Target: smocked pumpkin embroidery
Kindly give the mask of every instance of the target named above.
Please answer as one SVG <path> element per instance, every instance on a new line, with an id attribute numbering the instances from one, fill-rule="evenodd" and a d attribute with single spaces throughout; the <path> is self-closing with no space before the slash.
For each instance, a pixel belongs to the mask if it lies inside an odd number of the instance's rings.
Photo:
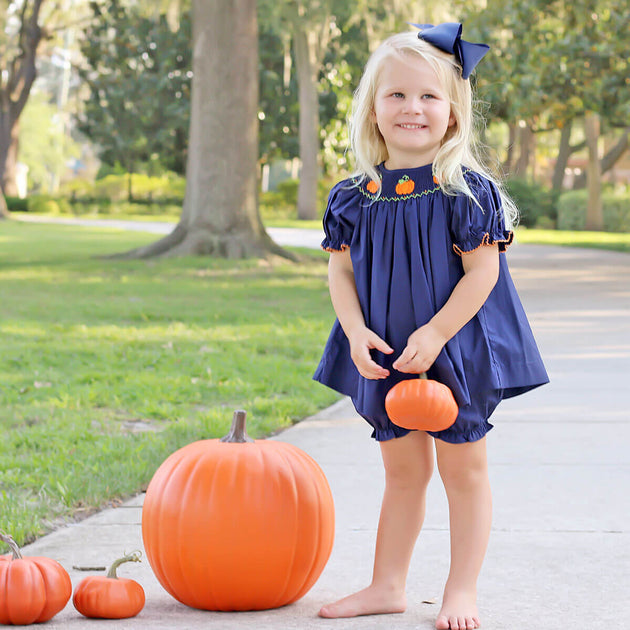
<path id="1" fill-rule="evenodd" d="M 379 187 L 376 181 L 372 180 L 370 180 L 366 187 L 369 193 L 375 194 L 378 191 Z"/>
<path id="2" fill-rule="evenodd" d="M 396 186 L 395 190 L 398 195 L 406 195 L 411 194 L 414 190 L 415 186 L 415 182 L 410 179 L 408 175 L 404 175 L 398 182 Z"/>

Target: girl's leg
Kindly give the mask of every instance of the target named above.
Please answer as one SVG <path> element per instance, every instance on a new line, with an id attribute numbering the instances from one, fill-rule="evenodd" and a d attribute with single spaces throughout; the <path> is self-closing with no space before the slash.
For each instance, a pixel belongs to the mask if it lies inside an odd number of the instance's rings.
<path id="1" fill-rule="evenodd" d="M 433 439 L 425 432 L 411 432 L 405 436 L 380 443 L 385 472 L 385 489 L 378 528 L 372 583 L 367 588 L 322 608 L 319 616 L 333 618 L 373 614 L 405 612 L 406 607 L 405 584 L 413 549 L 424 519 L 427 487 L 433 472 Z"/>
<path id="2" fill-rule="evenodd" d="M 439 471 L 445 486 L 449 504 L 451 547 L 451 566 L 444 593 L 443 604 L 436 622 L 437 630 L 471 630 L 480 626 L 476 600 L 476 585 L 486 551 L 491 527 L 492 503 L 487 464 L 486 443 L 485 438 L 476 442 L 460 444 L 451 444 L 436 439 L 436 448 Z"/>

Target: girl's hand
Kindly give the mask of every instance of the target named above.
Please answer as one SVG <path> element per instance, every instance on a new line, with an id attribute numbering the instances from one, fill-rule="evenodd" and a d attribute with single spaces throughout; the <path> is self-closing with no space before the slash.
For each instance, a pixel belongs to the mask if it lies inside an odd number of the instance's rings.
<path id="1" fill-rule="evenodd" d="M 407 346 L 398 358 L 393 364 L 393 368 L 401 372 L 416 374 L 422 373 L 430 368 L 444 346 L 447 340 L 434 326 L 430 323 L 421 327 L 411 334 L 408 340 Z"/>
<path id="2" fill-rule="evenodd" d="M 361 375 L 365 378 L 374 380 L 383 379 L 389 376 L 389 371 L 376 363 L 372 358 L 370 354 L 370 349 L 376 349 L 386 354 L 390 354 L 394 351 L 390 346 L 375 333 L 366 327 L 360 328 L 349 337 L 351 352 L 351 357 Z"/>

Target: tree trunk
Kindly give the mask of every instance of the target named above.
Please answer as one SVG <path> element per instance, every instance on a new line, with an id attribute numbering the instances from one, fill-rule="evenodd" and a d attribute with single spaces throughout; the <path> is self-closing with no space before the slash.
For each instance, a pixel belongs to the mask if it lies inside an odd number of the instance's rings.
<path id="1" fill-rule="evenodd" d="M 204 255 L 232 258 L 264 256 L 267 251 L 290 257 L 287 252 L 275 244 L 266 233 L 259 214 L 257 193 L 258 125 L 258 62 L 256 0 L 193 0 L 193 82 L 191 100 L 191 116 L 186 174 L 186 191 L 181 219 L 173 232 L 154 244 L 128 252 L 124 257 Z"/>
<path id="2" fill-rule="evenodd" d="M 600 120 L 598 115 L 594 113 L 588 113 L 585 117 L 585 136 L 588 149 L 587 181 L 588 195 L 588 202 L 585 226 L 585 230 L 598 230 L 600 231 L 604 229 L 601 193 L 601 166 L 598 151 L 598 143 L 600 132 Z"/>
<path id="3" fill-rule="evenodd" d="M 44 0 L 35 0 L 30 4 L 25 2 L 19 15 L 21 20 L 18 49 L 13 53 L 3 52 L 4 58 L 0 58 L 0 71 L 4 77 L 0 84 L 0 186 L 5 194 L 17 195 L 16 168 L 17 160 L 19 119 L 30 94 L 30 90 L 37 75 L 35 62 L 38 47 L 43 35 L 42 29 L 39 24 L 39 13 Z"/>
<path id="4" fill-rule="evenodd" d="M 534 136 L 533 132 L 530 127 L 527 125 L 518 129 L 520 149 L 519 157 L 514 168 L 514 175 L 518 177 L 525 178 L 527 175 L 527 171 L 531 161 Z"/>
<path id="5" fill-rule="evenodd" d="M 516 124 L 512 123 L 508 125 L 509 135 L 507 149 L 506 154 L 506 158 L 502 166 L 502 171 L 508 175 L 512 174 L 512 170 L 514 161 L 514 152 L 517 139 L 517 128 Z"/>
<path id="6" fill-rule="evenodd" d="M 623 155 L 628 150 L 630 137 L 630 129 L 626 129 L 621 137 L 615 145 L 605 154 L 601 160 L 601 174 L 603 174 L 610 170 Z M 576 177 L 573 188 L 577 189 L 584 188 L 587 184 L 586 180 L 587 178 L 586 172 Z"/>
<path id="7" fill-rule="evenodd" d="M 0 123 L 0 185 L 5 195 L 12 196 L 18 196 L 17 175 L 17 165 L 19 141 L 19 120 L 9 115 L 6 118 L 6 128 L 3 119 Z M 0 113 L 0 119 L 4 117 Z"/>
<path id="8" fill-rule="evenodd" d="M 317 187 L 319 176 L 319 110 L 314 53 L 314 43 L 309 41 L 309 35 L 298 18 L 294 25 L 294 44 L 297 70 L 300 112 L 299 119 L 299 139 L 301 166 L 301 171 L 298 189 L 297 209 L 298 219 L 317 219 Z"/>
<path id="9" fill-rule="evenodd" d="M 0 192 L 0 220 L 2 220 L 10 218 L 10 213 L 7 207 L 6 201 L 3 195 L 1 189 Z"/>
<path id="10" fill-rule="evenodd" d="M 571 152 L 570 140 L 572 128 L 572 121 L 568 121 L 562 128 L 559 148 L 552 180 L 552 189 L 558 191 L 562 190 L 565 172 Z"/>

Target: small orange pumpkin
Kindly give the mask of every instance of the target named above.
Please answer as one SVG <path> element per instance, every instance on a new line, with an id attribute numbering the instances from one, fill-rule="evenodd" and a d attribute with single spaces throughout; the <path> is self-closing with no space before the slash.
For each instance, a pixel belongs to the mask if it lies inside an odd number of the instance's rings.
<path id="1" fill-rule="evenodd" d="M 395 190 L 397 194 L 402 195 L 411 194 L 414 190 L 415 186 L 415 182 L 410 179 L 408 175 L 404 175 L 398 182 L 396 186 Z"/>
<path id="2" fill-rule="evenodd" d="M 454 424 L 458 414 L 458 407 L 451 391 L 447 386 L 434 380 L 427 378 L 426 373 L 422 373 L 418 379 L 406 379 L 393 386 L 389 391 L 385 400 L 385 407 L 388 415 L 392 422 L 403 428 L 427 431 L 440 431 L 448 428 Z"/>
<path id="3" fill-rule="evenodd" d="M 147 557 L 159 582 L 177 600 L 194 608 L 221 611 L 258 610 L 279 607 L 296 601 L 310 589 L 321 573 L 331 553 L 334 534 L 334 507 L 331 491 L 323 471 L 308 454 L 291 444 L 276 440 L 252 440 L 245 431 L 245 411 L 236 411 L 230 434 L 221 439 L 200 440 L 183 447 L 167 458 L 155 473 L 146 491 L 142 515 L 142 534 Z"/>
<path id="4" fill-rule="evenodd" d="M 68 573 L 57 561 L 44 557 L 24 557 L 18 546 L 10 535 L 0 532 L 0 540 L 9 545 L 13 555 L 0 556 L 0 624 L 9 625 L 26 625 L 48 621 L 65 607 L 72 593 L 72 585 Z"/>
<path id="5" fill-rule="evenodd" d="M 376 181 L 372 180 L 370 180 L 366 187 L 369 192 L 373 194 L 374 194 L 378 191 L 379 187 Z"/>
<path id="6" fill-rule="evenodd" d="M 89 576 L 83 579 L 76 588 L 73 597 L 73 604 L 78 612 L 88 618 L 120 619 L 134 617 L 143 609 L 145 602 L 145 594 L 141 584 L 131 579 L 117 577 L 116 568 L 126 562 L 140 562 L 140 552 L 136 551 L 113 562 L 106 576 Z"/>

